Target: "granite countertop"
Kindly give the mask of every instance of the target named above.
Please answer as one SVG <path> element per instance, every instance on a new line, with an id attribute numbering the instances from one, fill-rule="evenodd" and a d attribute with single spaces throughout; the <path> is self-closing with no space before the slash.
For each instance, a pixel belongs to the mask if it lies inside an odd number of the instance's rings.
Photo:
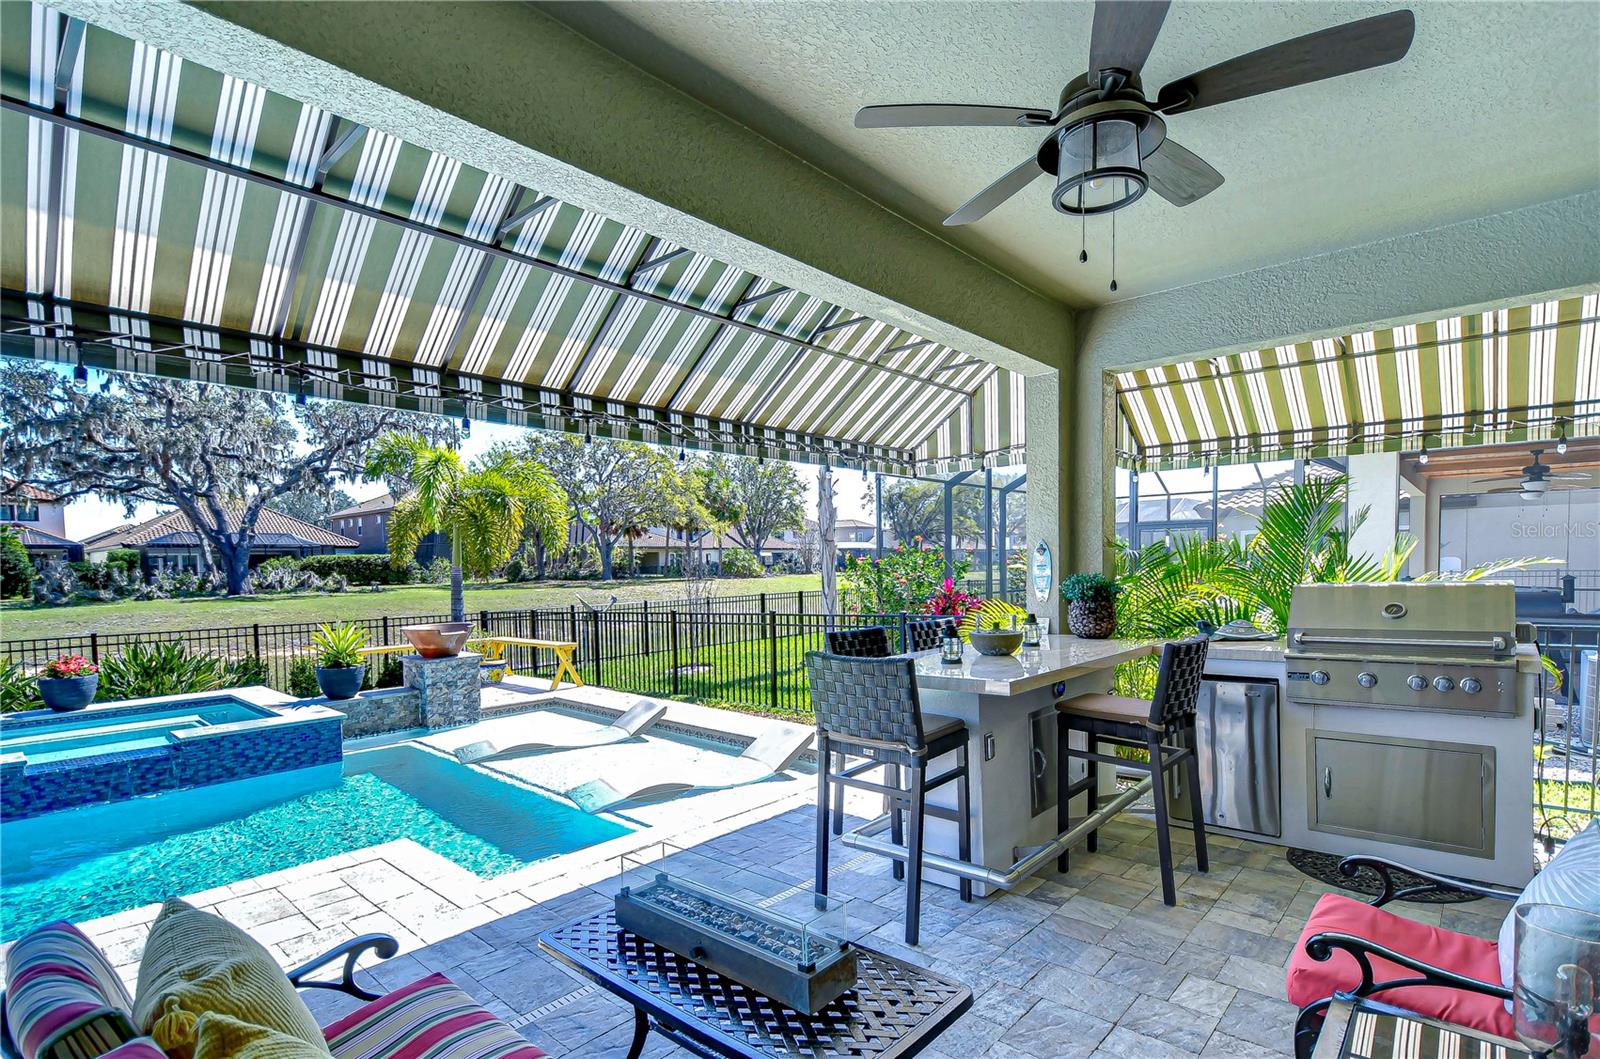
<path id="1" fill-rule="evenodd" d="M 916 679 L 920 688 L 1000 696 L 1018 695 L 1096 670 L 1109 668 L 1120 662 L 1154 653 L 1160 646 L 1160 641 L 1104 640 L 1086 640 L 1071 636 L 1049 635 L 1041 648 L 1024 650 L 1013 656 L 997 657 L 980 656 L 971 646 L 965 646 L 961 665 L 941 663 L 937 650 L 914 654 Z"/>

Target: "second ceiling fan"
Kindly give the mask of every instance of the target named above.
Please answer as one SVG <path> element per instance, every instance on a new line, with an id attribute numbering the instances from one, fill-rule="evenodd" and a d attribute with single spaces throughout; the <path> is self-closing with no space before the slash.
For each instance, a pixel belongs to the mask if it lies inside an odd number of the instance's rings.
<path id="1" fill-rule="evenodd" d="M 1010 126 L 1049 129 L 1037 151 L 977 194 L 943 220 L 948 227 L 979 220 L 1043 174 L 1057 178 L 1051 202 L 1062 213 L 1079 216 L 1110 213 L 1134 203 L 1148 188 L 1180 208 L 1198 200 L 1224 183 L 1219 171 L 1168 137 L 1164 117 L 1393 63 L 1408 53 L 1416 24 L 1411 10 L 1399 10 L 1321 30 L 1242 55 L 1167 84 L 1151 99 L 1145 96 L 1139 75 L 1166 17 L 1170 0 L 1098 0 L 1094 8 L 1088 70 L 1065 85 L 1055 109 L 969 104 L 910 104 L 866 106 L 855 115 L 856 127 Z"/>

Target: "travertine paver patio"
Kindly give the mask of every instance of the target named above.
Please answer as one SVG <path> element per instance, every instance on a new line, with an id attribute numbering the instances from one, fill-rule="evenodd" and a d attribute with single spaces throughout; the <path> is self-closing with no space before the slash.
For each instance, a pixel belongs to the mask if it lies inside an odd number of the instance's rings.
<path id="1" fill-rule="evenodd" d="M 866 942 L 970 983 L 978 998 L 972 1010 L 925 1055 L 953 1059 L 1149 1059 L 1195 1055 L 1240 1058 L 1289 1055 L 1294 1009 L 1283 999 L 1284 964 L 1312 906 L 1326 887 L 1295 872 L 1276 847 L 1214 837 L 1210 874 L 1180 873 L 1180 905 L 1170 910 L 1160 903 L 1153 832 L 1146 821 L 1126 815 L 1104 829 L 1099 854 L 1076 854 L 1069 874 L 1043 873 L 1008 894 L 962 906 L 953 891 L 927 889 L 920 947 L 902 945 L 903 890 L 890 877 L 887 862 L 842 848 L 836 853 L 833 890 L 854 899 L 851 918 L 870 930 Z M 595 873 L 576 873 L 525 896 L 532 902 L 364 971 L 375 985 L 392 989 L 430 970 L 444 971 L 555 1056 L 592 1057 L 623 1054 L 631 1031 L 627 1008 L 570 975 L 536 950 L 537 932 L 604 906 L 607 898 L 585 886 Z M 810 875 L 813 810 L 806 804 L 708 840 L 696 848 L 805 882 Z M 1420 920 L 1483 936 L 1493 936 L 1504 908 L 1481 902 L 1458 905 L 1400 905 L 1396 910 Z M 337 995 L 307 994 L 319 1016 L 327 1017 L 345 1005 Z M 666 1042 L 654 1038 L 647 1056 L 681 1055 Z"/>

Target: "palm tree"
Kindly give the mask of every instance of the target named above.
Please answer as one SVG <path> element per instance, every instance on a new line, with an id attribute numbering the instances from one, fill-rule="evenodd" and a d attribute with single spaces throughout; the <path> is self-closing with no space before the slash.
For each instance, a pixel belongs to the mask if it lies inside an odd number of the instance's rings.
<path id="1" fill-rule="evenodd" d="M 455 449 L 431 445 L 419 435 L 395 433 L 378 440 L 368 459 L 365 472 L 369 478 L 385 477 L 402 480 L 409 489 L 397 502 L 390 518 L 388 537 L 391 562 L 400 567 L 411 561 L 423 539 L 433 532 L 444 535 L 451 542 L 451 619 L 465 621 L 463 572 L 485 578 L 509 560 L 528 529 L 533 529 L 549 547 L 560 548 L 565 542 L 569 514 L 566 496 L 546 467 L 505 450 L 492 453 L 477 465 L 467 466 Z"/>

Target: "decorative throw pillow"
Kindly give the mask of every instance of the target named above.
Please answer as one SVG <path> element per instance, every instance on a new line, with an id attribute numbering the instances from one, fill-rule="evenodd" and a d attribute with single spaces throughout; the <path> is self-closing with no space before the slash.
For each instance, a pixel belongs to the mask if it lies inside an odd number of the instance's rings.
<path id="1" fill-rule="evenodd" d="M 208 1012 L 197 1019 L 193 1059 L 327 1059 L 326 1048 L 315 1048 L 298 1038 L 273 1029 L 248 1023 L 218 1012 Z"/>
<path id="2" fill-rule="evenodd" d="M 192 1059 L 198 1019 L 207 1012 L 215 1012 L 295 1037 L 326 1056 L 327 1052 L 321 1030 L 302 999 L 267 950 L 237 926 L 176 899 L 169 899 L 152 925 L 140 963 L 133 1011 L 135 1023 L 174 1059 Z"/>
<path id="3" fill-rule="evenodd" d="M 98 1056 L 138 1036 L 129 1016 L 132 1002 L 115 971 L 89 938 L 68 922 L 62 921 L 44 925 L 14 942 L 6 955 L 5 1017 L 9 1031 L 23 1059 L 72 1059 L 84 1056 Z"/>
<path id="4" fill-rule="evenodd" d="M 1514 988 L 1515 909 L 1526 904 L 1554 904 L 1600 915 L 1600 818 L 1571 838 L 1548 864 L 1530 881 L 1503 922 L 1498 939 L 1498 956 L 1502 981 L 1507 989 Z M 1509 1012 L 1513 1005 L 1507 1000 L 1506 1008 Z"/>

